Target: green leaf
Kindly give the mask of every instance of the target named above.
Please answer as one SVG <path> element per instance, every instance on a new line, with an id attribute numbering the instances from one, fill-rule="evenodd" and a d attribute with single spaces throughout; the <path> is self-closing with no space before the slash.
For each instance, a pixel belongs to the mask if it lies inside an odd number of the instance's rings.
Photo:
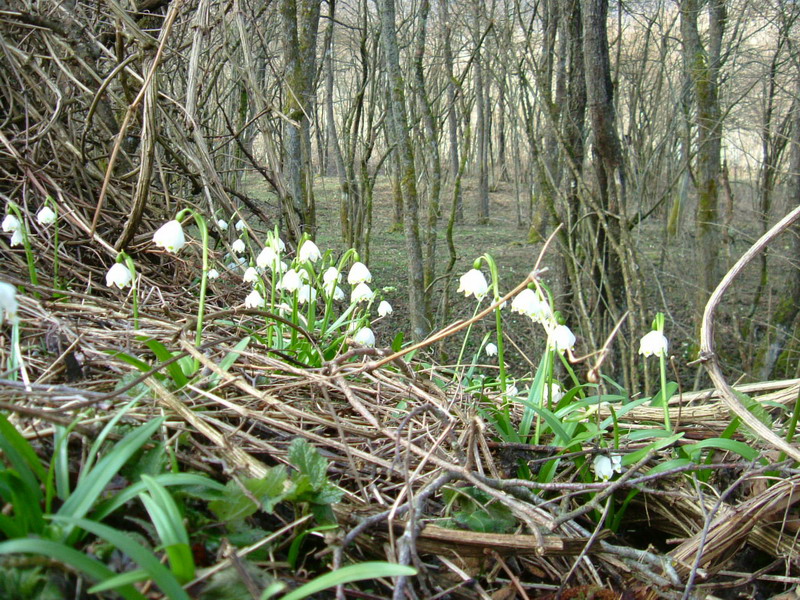
<path id="1" fill-rule="evenodd" d="M 404 340 L 404 333 L 401 331 L 396 334 L 393 339 L 391 343 L 391 348 L 394 353 L 399 352 L 402 348 Z"/>
<path id="2" fill-rule="evenodd" d="M 141 446 L 147 443 L 163 422 L 163 418 L 158 418 L 132 431 L 116 444 L 98 463 L 92 470 L 83 477 L 70 497 L 66 500 L 56 514 L 60 517 L 81 518 L 87 514 L 98 500 L 108 484 L 121 468 Z M 73 529 L 69 526 L 63 534 L 62 540 L 66 540 Z"/>
<path id="3" fill-rule="evenodd" d="M 86 519 L 60 516 L 54 516 L 54 520 L 67 523 L 74 527 L 79 527 L 109 542 L 139 565 L 170 600 L 190 600 L 189 596 L 175 577 L 159 560 L 152 552 L 132 539 L 126 534 L 103 524 Z"/>
<path id="4" fill-rule="evenodd" d="M 416 568 L 390 563 L 377 561 L 347 566 L 321 576 L 296 589 L 282 597 L 281 600 L 302 600 L 316 593 L 336 586 L 358 581 L 377 579 L 383 577 L 406 576 L 413 576 L 417 574 Z"/>
<path id="5" fill-rule="evenodd" d="M 93 586 L 88 591 L 89 594 L 95 594 L 140 582 L 149 579 L 147 572 L 141 569 L 137 569 L 119 574 Z"/>
<path id="6" fill-rule="evenodd" d="M 7 419 L 4 415 L 0 414 L 0 447 L 11 465 L 16 471 L 26 486 L 33 490 L 39 490 L 39 483 L 45 481 L 46 471 L 32 447 L 27 441 Z"/>
<path id="7" fill-rule="evenodd" d="M 220 361 L 218 366 L 223 372 L 227 373 L 241 354 L 247 347 L 251 340 L 251 336 L 246 336 L 236 344 L 232 350 Z M 210 385 L 213 386 L 219 381 L 220 375 L 213 373 L 209 379 Z"/>
<path id="8" fill-rule="evenodd" d="M 545 380 L 550 353 L 545 352 L 542 357 L 529 391 L 527 403 L 543 407 L 545 403 Z M 535 413 L 530 407 L 526 404 L 518 431 L 520 436 L 524 438 L 529 435 Z"/>
<path id="9" fill-rule="evenodd" d="M 241 484 L 246 488 L 250 495 L 261 502 L 260 506 L 255 504 L 235 481 L 229 481 L 225 488 L 223 497 L 209 503 L 209 508 L 221 521 L 236 521 L 241 520 L 255 513 L 260 509 L 271 512 L 276 504 L 286 498 L 291 492 L 285 484 L 288 476 L 285 467 L 281 465 L 270 469 L 263 479 L 244 479 Z"/>
<path id="10" fill-rule="evenodd" d="M 3 523 L 3 529 L 8 531 L 10 537 L 22 537 L 32 533 L 41 534 L 46 526 L 43 516 L 41 505 L 41 494 L 38 488 L 30 489 L 16 472 L 8 469 L 0 472 L 0 497 L 13 507 L 13 520 Z"/>
<path id="11" fill-rule="evenodd" d="M 141 341 L 149 348 L 160 362 L 166 362 L 173 359 L 174 355 L 161 343 L 153 338 L 137 338 Z M 173 362 L 165 366 L 172 380 L 175 385 L 176 389 L 180 389 L 186 386 L 188 380 L 181 366 L 177 362 Z"/>
<path id="12" fill-rule="evenodd" d="M 323 487 L 327 481 L 328 460 L 321 456 L 317 449 L 312 446 L 303 438 L 295 438 L 290 445 L 288 451 L 288 458 L 290 463 L 303 475 L 307 476 L 309 482 L 312 488 L 317 491 Z"/>
<path id="13" fill-rule="evenodd" d="M 623 456 L 621 465 L 628 466 L 636 463 L 646 456 L 651 451 L 657 451 L 663 448 L 670 446 L 683 437 L 685 433 L 680 433 L 672 435 L 663 430 L 648 430 L 652 434 L 663 434 L 663 436 L 655 435 L 652 437 L 661 437 L 657 441 L 645 447 Z"/>
<path id="14" fill-rule="evenodd" d="M 747 460 L 753 461 L 759 458 L 760 454 L 757 450 L 740 441 L 723 438 L 710 438 L 698 442 L 688 446 L 684 446 L 683 450 L 694 459 L 696 459 L 701 450 L 708 448 L 732 452 L 739 455 Z"/>
<path id="15" fill-rule="evenodd" d="M 560 441 L 562 445 L 567 446 L 571 444 L 571 437 L 562 426 L 562 422 L 555 416 L 553 412 L 544 407 L 538 406 L 527 400 L 520 400 L 524 405 L 542 416 L 542 417 L 556 437 L 556 442 Z"/>
<path id="16" fill-rule="evenodd" d="M 34 554 L 48 557 L 78 570 L 97 581 L 104 581 L 115 576 L 114 572 L 98 561 L 80 552 L 61 543 L 42 539 L 20 539 L 0 543 L 0 554 Z M 118 589 L 117 593 L 127 600 L 145 600 L 144 596 L 131 586 L 127 585 Z"/>

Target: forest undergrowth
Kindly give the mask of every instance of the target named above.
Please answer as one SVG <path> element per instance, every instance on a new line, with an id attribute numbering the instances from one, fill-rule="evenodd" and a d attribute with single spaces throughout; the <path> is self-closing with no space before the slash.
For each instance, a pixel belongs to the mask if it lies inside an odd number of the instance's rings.
<path id="1" fill-rule="evenodd" d="M 78 213 L 49 197 L 38 206 L 10 206 L 3 227 L 2 337 L 0 515 L 0 596 L 11 598 L 300 598 L 304 597 L 417 598 L 628 598 L 773 597 L 797 583 L 795 486 L 800 479 L 794 439 L 800 381 L 749 382 L 732 391 L 714 376 L 714 353 L 703 355 L 715 388 L 690 393 L 669 363 L 682 360 L 672 318 L 654 311 L 652 330 L 635 344 L 653 376 L 653 394 L 633 393 L 603 373 L 603 348 L 582 349 L 550 288 L 552 249 L 518 243 L 520 231 L 502 213 L 489 225 L 463 227 L 453 285 L 459 292 L 449 323 L 418 344 L 403 336 L 401 238 L 376 224 L 370 264 L 335 243 L 332 222 L 294 249 L 285 247 L 279 231 L 252 218 L 239 219 L 186 207 L 138 241 L 136 256 L 120 253 L 111 268 L 74 260 L 69 243 L 81 235 Z M 335 208 L 320 202 L 321 216 Z"/>

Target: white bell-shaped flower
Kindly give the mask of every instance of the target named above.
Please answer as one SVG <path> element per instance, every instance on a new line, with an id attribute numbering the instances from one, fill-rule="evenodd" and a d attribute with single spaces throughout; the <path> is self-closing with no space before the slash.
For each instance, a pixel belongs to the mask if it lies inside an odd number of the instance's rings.
<path id="1" fill-rule="evenodd" d="M 55 223 L 56 219 L 56 214 L 50 207 L 45 205 L 38 211 L 37 216 L 37 222 L 41 225 L 46 226 Z"/>
<path id="2" fill-rule="evenodd" d="M 153 237 L 153 241 L 158 247 L 162 247 L 169 252 L 173 253 L 177 253 L 185 246 L 186 242 L 184 232 L 181 223 L 176 220 L 171 220 L 160 227 L 155 233 Z"/>
<path id="3" fill-rule="evenodd" d="M 380 317 L 385 317 L 393 312 L 393 308 L 390 303 L 383 299 L 379 304 L 377 311 Z"/>
<path id="4" fill-rule="evenodd" d="M 330 266 L 323 274 L 323 280 L 324 284 L 328 285 L 340 283 L 342 276 L 336 267 Z"/>
<path id="5" fill-rule="evenodd" d="M 106 285 L 109 287 L 115 286 L 121 289 L 129 285 L 132 280 L 132 275 L 129 269 L 125 264 L 119 263 L 115 263 L 108 271 L 106 275 Z"/>
<path id="6" fill-rule="evenodd" d="M 549 304 L 539 296 L 537 292 L 529 288 L 522 290 L 513 300 L 511 307 L 512 312 L 523 314 L 538 322 L 545 322 L 552 317 L 552 313 Z"/>
<path id="7" fill-rule="evenodd" d="M 248 295 L 245 299 L 244 304 L 245 308 L 261 308 L 265 305 L 265 301 L 257 290 L 253 289 Z"/>
<path id="8" fill-rule="evenodd" d="M 602 455 L 596 455 L 593 460 L 593 469 L 597 478 L 602 480 L 607 481 L 613 476 L 614 472 L 621 473 L 622 471 L 621 461 L 622 457 L 619 455 L 612 455 L 608 456 Z"/>
<path id="9" fill-rule="evenodd" d="M 317 262 L 321 257 L 321 253 L 317 245 L 309 239 L 306 239 L 303 243 L 298 252 L 297 258 L 301 262 Z"/>
<path id="10" fill-rule="evenodd" d="M 359 303 L 365 301 L 371 300 L 373 296 L 373 292 L 367 283 L 358 283 L 351 293 L 351 304 Z"/>
<path id="11" fill-rule="evenodd" d="M 6 318 L 13 323 L 17 320 L 18 302 L 16 296 L 17 292 L 16 287 L 6 282 L 0 282 L 0 326 Z"/>
<path id="12" fill-rule="evenodd" d="M 259 278 L 259 274 L 255 267 L 250 266 L 246 269 L 243 276 L 243 281 L 247 283 L 255 283 Z"/>
<path id="13" fill-rule="evenodd" d="M 316 300 L 317 293 L 314 288 L 307 284 L 303 284 L 300 288 L 298 294 L 298 303 L 302 304 Z"/>
<path id="14" fill-rule="evenodd" d="M 236 231 L 240 232 L 244 230 L 246 226 L 245 222 L 240 219 L 235 223 L 235 227 Z"/>
<path id="15" fill-rule="evenodd" d="M 237 238 L 231 245 L 231 249 L 234 253 L 238 254 L 242 254 L 245 252 L 246 248 L 245 242 L 241 238 Z"/>
<path id="16" fill-rule="evenodd" d="M 219 278 L 220 274 L 216 268 L 212 268 L 208 271 L 207 275 L 208 279 L 213 280 Z"/>
<path id="17" fill-rule="evenodd" d="M 273 269 L 275 265 L 279 260 L 279 256 L 271 246 L 266 245 L 256 258 L 256 265 L 262 269 Z"/>
<path id="18" fill-rule="evenodd" d="M 21 227 L 13 231 L 10 241 L 10 246 L 13 247 L 19 246 L 23 244 L 23 238 L 22 229 Z"/>
<path id="19" fill-rule="evenodd" d="M 272 233 L 269 233 L 267 239 L 266 245 L 272 248 L 276 253 L 280 253 L 284 252 L 286 248 L 285 244 L 281 238 Z"/>
<path id="20" fill-rule="evenodd" d="M 550 401 L 554 404 L 558 403 L 564 396 L 566 394 L 558 382 L 552 382 L 549 387 L 549 395 L 547 390 L 545 390 L 545 399 Z"/>
<path id="21" fill-rule="evenodd" d="M 668 341 L 661 331 L 653 330 L 641 338 L 640 343 L 639 353 L 645 356 L 645 357 L 653 355 L 658 356 L 666 356 L 668 351 Z"/>
<path id="22" fill-rule="evenodd" d="M 222 219 L 217 219 L 216 223 L 219 229 L 223 232 L 227 231 L 229 227 L 229 223 L 226 220 Z"/>
<path id="23" fill-rule="evenodd" d="M 283 276 L 277 287 L 285 290 L 291 293 L 293 293 L 299 289 L 303 284 L 300 276 L 295 269 L 289 269 Z"/>
<path id="24" fill-rule="evenodd" d="M 490 342 L 491 343 L 486 344 L 485 348 L 484 349 L 485 354 L 490 357 L 496 356 L 498 352 L 498 348 L 495 344 Z"/>
<path id="25" fill-rule="evenodd" d="M 347 280 L 350 285 L 356 285 L 360 283 L 368 283 L 372 281 L 372 276 L 369 270 L 365 264 L 361 262 L 356 262 L 351 267 L 348 273 Z"/>
<path id="26" fill-rule="evenodd" d="M 8 233 L 12 233 L 18 230 L 20 226 L 20 222 L 18 218 L 12 214 L 7 214 L 4 218 L 2 222 L 2 231 Z"/>
<path id="27" fill-rule="evenodd" d="M 476 269 L 472 269 L 460 277 L 459 285 L 457 292 L 463 292 L 466 298 L 472 295 L 479 301 L 485 296 L 488 291 L 488 284 L 482 272 Z"/>
<path id="28" fill-rule="evenodd" d="M 562 352 L 573 349 L 576 342 L 576 337 L 566 325 L 557 325 L 548 331 L 548 344 L 558 352 Z"/>
<path id="29" fill-rule="evenodd" d="M 340 286 L 336 285 L 332 295 L 333 300 L 336 301 L 341 301 L 345 299 L 345 292 Z"/>
<path id="30" fill-rule="evenodd" d="M 357 331 L 353 337 L 353 341 L 361 345 L 369 347 L 374 347 L 376 342 L 375 336 L 372 330 L 368 327 L 362 327 Z"/>

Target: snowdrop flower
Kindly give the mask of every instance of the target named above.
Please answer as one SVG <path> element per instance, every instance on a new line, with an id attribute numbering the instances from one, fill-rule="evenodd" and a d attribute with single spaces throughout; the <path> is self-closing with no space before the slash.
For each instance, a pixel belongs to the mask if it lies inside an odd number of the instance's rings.
<path id="1" fill-rule="evenodd" d="M 285 251 L 286 247 L 284 242 L 277 236 L 273 234 L 269 234 L 267 240 L 267 246 L 271 247 L 276 253 L 280 253 Z"/>
<path id="2" fill-rule="evenodd" d="M 2 229 L 4 232 L 11 233 L 16 232 L 20 226 L 20 222 L 17 217 L 12 214 L 7 214 L 2 222 Z"/>
<path id="3" fill-rule="evenodd" d="M 353 341 L 361 345 L 369 347 L 374 347 L 376 342 L 375 336 L 372 330 L 367 327 L 363 327 L 357 331 L 353 338 Z"/>
<path id="4" fill-rule="evenodd" d="M 309 239 L 306 239 L 300 248 L 297 257 L 300 262 L 316 262 L 321 258 L 321 254 L 317 245 Z"/>
<path id="5" fill-rule="evenodd" d="M 241 254 L 245 252 L 246 248 L 244 241 L 240 238 L 238 238 L 232 243 L 231 247 L 232 251 L 237 254 Z"/>
<path id="6" fill-rule="evenodd" d="M 486 355 L 490 357 L 496 356 L 498 352 L 498 348 L 495 344 L 490 342 L 491 343 L 486 344 L 485 348 L 484 349 Z"/>
<path id="7" fill-rule="evenodd" d="M 235 227 L 236 231 L 242 232 L 245 228 L 245 222 L 240 219 L 236 222 Z"/>
<path id="8" fill-rule="evenodd" d="M 10 246 L 13 247 L 19 246 L 23 244 L 23 237 L 21 228 L 14 230 L 10 240 Z"/>
<path id="9" fill-rule="evenodd" d="M 367 266 L 360 262 L 356 262 L 351 267 L 347 276 L 347 280 L 350 285 L 356 285 L 362 283 L 367 283 L 372 281 L 372 276 Z"/>
<path id="10" fill-rule="evenodd" d="M 621 473 L 622 469 L 621 463 L 622 457 L 619 455 L 610 455 L 610 457 L 603 455 L 596 455 L 593 460 L 593 469 L 598 479 L 602 479 L 603 481 L 607 481 L 612 477 L 614 472 Z"/>
<path id="11" fill-rule="evenodd" d="M 576 342 L 576 338 L 569 328 L 565 325 L 557 325 L 548 332 L 548 344 L 558 352 L 563 352 L 567 350 L 572 350 Z"/>
<path id="12" fill-rule="evenodd" d="M 517 386 L 512 383 L 506 387 L 506 396 L 509 397 L 516 397 L 519 393 Z"/>
<path id="13" fill-rule="evenodd" d="M 52 224 L 56 221 L 56 214 L 50 207 L 45 205 L 38 211 L 37 216 L 37 221 L 39 224 L 44 226 Z"/>
<path id="14" fill-rule="evenodd" d="M 259 275 L 257 270 L 253 267 L 248 267 L 245 272 L 243 276 L 244 282 L 249 283 L 254 283 L 259 279 Z"/>
<path id="15" fill-rule="evenodd" d="M 208 279 L 213 280 L 219 278 L 220 274 L 215 268 L 211 268 L 208 272 L 207 275 Z"/>
<path id="16" fill-rule="evenodd" d="M 341 287 L 337 285 L 334 290 L 332 294 L 332 299 L 335 301 L 341 301 L 345 299 L 345 295 L 344 291 Z"/>
<path id="17" fill-rule="evenodd" d="M 371 289 L 368 284 L 362 282 L 357 285 L 351 292 L 351 303 L 353 304 L 372 299 L 373 293 Z"/>
<path id="18" fill-rule="evenodd" d="M 472 269 L 461 276 L 459 286 L 456 292 L 463 292 L 466 298 L 472 295 L 479 301 L 485 296 L 488 291 L 488 284 L 483 274 L 478 269 Z"/>
<path id="19" fill-rule="evenodd" d="M 229 226 L 229 223 L 223 219 L 218 219 L 216 223 L 219 229 L 224 232 L 228 230 Z"/>
<path id="20" fill-rule="evenodd" d="M 298 290 L 303 285 L 299 274 L 293 269 L 289 269 L 283 276 L 277 287 L 280 289 L 284 289 L 289 292 L 292 293 Z"/>
<path id="21" fill-rule="evenodd" d="M 17 317 L 18 303 L 16 297 L 16 288 L 11 284 L 4 282 L 0 282 L 0 326 L 4 321 L 6 316 L 10 322 L 15 322 Z"/>
<path id="22" fill-rule="evenodd" d="M 278 255 L 273 248 L 268 245 L 259 253 L 256 259 L 257 266 L 263 269 L 269 268 L 272 269 L 278 261 Z"/>
<path id="23" fill-rule="evenodd" d="M 537 322 L 545 322 L 551 318 L 552 314 L 548 303 L 541 298 L 537 292 L 528 287 L 518 294 L 512 302 L 511 308 L 512 312 L 516 312 L 527 316 Z"/>
<path id="24" fill-rule="evenodd" d="M 653 330 L 641 338 L 639 352 L 646 357 L 652 355 L 659 356 L 666 356 L 668 351 L 668 341 L 661 331 Z"/>
<path id="25" fill-rule="evenodd" d="M 132 280 L 132 275 L 128 267 L 121 263 L 115 263 L 108 271 L 106 275 L 106 284 L 108 287 L 117 286 L 120 290 L 130 284 Z"/>
<path id="26" fill-rule="evenodd" d="M 305 284 L 300 287 L 298 295 L 298 303 L 303 304 L 306 302 L 310 302 L 316 300 L 317 293 L 315 289 L 307 284 Z"/>
<path id="27" fill-rule="evenodd" d="M 153 237 L 153 241 L 158 247 L 162 247 L 169 252 L 176 253 L 182 249 L 186 243 L 183 229 L 181 223 L 176 220 L 171 220 L 160 227 L 155 233 Z"/>
<path id="28" fill-rule="evenodd" d="M 245 308 L 262 308 L 266 303 L 258 291 L 254 289 L 248 295 L 245 299 L 244 304 Z"/>
<path id="29" fill-rule="evenodd" d="M 324 284 L 329 285 L 333 283 L 337 283 L 341 282 L 342 275 L 341 274 L 336 267 L 331 266 L 324 272 L 323 276 L 323 280 Z"/>
<path id="30" fill-rule="evenodd" d="M 545 392 L 547 399 L 552 401 L 554 404 L 560 401 L 564 397 L 565 393 L 559 383 L 555 382 L 550 384 L 549 396 L 547 390 Z"/>
<path id="31" fill-rule="evenodd" d="M 382 300 L 378 307 L 378 313 L 380 317 L 385 317 L 393 312 L 393 308 L 389 302 Z"/>

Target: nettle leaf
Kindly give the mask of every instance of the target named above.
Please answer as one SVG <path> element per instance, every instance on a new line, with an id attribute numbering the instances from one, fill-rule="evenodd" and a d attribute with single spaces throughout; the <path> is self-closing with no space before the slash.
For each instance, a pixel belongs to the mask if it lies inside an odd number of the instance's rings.
<path id="1" fill-rule="evenodd" d="M 454 521 L 460 526 L 473 531 L 488 533 L 504 533 L 516 527 L 516 520 L 509 508 L 494 499 L 485 492 L 473 487 L 458 488 L 456 500 L 460 508 L 453 516 Z"/>
<path id="2" fill-rule="evenodd" d="M 290 463 L 298 470 L 301 475 L 305 475 L 308 479 L 308 483 L 314 491 L 318 491 L 327 483 L 327 479 L 326 475 L 328 467 L 328 460 L 321 456 L 317 449 L 312 446 L 303 438 L 296 438 L 291 442 L 288 452 L 288 458 Z M 297 479 L 293 479 L 297 484 Z"/>
<path id="3" fill-rule="evenodd" d="M 276 504 L 285 499 L 287 491 L 285 485 L 287 475 L 285 467 L 279 466 L 271 469 L 263 479 L 245 479 L 241 483 L 249 493 L 249 497 L 236 481 L 229 481 L 222 498 L 209 502 L 209 507 L 221 521 L 237 521 L 247 518 L 259 510 L 271 512 Z M 250 496 L 257 499 L 261 502 L 261 506 L 254 503 Z"/>

